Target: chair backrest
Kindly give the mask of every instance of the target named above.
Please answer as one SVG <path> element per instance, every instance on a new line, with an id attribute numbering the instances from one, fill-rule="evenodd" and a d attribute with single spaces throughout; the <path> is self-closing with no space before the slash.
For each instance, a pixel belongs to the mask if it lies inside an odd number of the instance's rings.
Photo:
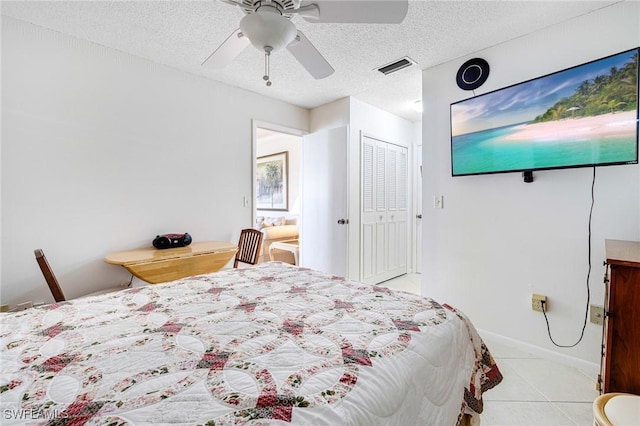
<path id="1" fill-rule="evenodd" d="M 239 262 L 246 263 L 252 265 L 257 265 L 261 246 L 262 245 L 263 233 L 259 230 L 248 228 L 241 231 L 238 248 L 234 262 L 234 268 L 237 268 Z"/>
<path id="2" fill-rule="evenodd" d="M 43 251 L 40 249 L 36 249 L 34 252 L 37 262 L 56 302 L 66 301 L 66 299 L 52 270 L 45 256 Z"/>

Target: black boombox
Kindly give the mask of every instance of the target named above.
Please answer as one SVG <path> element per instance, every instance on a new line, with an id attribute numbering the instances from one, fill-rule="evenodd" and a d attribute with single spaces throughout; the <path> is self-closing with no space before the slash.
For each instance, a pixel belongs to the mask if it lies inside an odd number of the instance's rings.
<path id="1" fill-rule="evenodd" d="M 164 249 L 171 248 L 188 246 L 192 241 L 192 237 L 187 233 L 182 234 L 169 234 L 159 235 L 154 239 L 152 243 L 155 248 L 160 249 Z"/>

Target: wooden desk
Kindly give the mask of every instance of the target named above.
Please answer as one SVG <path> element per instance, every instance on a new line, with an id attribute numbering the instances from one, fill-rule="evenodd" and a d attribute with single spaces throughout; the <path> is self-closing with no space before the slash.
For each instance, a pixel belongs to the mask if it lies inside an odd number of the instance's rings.
<path id="1" fill-rule="evenodd" d="M 123 266 L 138 278 L 152 284 L 167 282 L 190 276 L 204 274 L 218 271 L 228 263 L 234 256 L 237 250 L 237 244 L 229 242 L 213 241 L 206 242 L 195 242 L 188 246 L 161 250 L 153 248 L 147 248 L 114 252 L 107 255 L 104 260 L 108 263 Z"/>

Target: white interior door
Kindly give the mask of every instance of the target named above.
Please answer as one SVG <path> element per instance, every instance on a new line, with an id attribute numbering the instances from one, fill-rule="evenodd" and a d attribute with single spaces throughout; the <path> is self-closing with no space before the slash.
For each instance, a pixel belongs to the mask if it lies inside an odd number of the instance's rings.
<path id="1" fill-rule="evenodd" d="M 408 245 L 408 149 L 363 135 L 361 145 L 361 176 L 362 180 L 361 203 L 361 280 L 366 283 L 375 284 L 407 273 Z"/>
<path id="2" fill-rule="evenodd" d="M 388 260 L 387 272 L 390 278 L 407 273 L 407 255 L 409 250 L 408 239 L 408 157 L 408 149 L 387 143 L 387 192 L 388 204 L 387 208 L 388 240 L 387 256 Z"/>
<path id="3" fill-rule="evenodd" d="M 378 277 L 386 271 L 387 267 L 385 252 L 387 231 L 386 214 L 387 206 L 385 185 L 386 177 L 386 149 L 378 145 L 378 141 L 363 135 L 361 146 L 361 178 L 362 182 L 361 199 L 361 260 L 360 265 L 361 269 L 360 280 L 371 284 L 379 282 Z"/>
<path id="4" fill-rule="evenodd" d="M 348 157 L 348 126 L 317 132 L 303 137 L 302 164 L 302 216 L 300 232 L 301 256 L 300 265 L 339 276 L 347 276 L 348 200 L 348 177 L 347 173 Z"/>
<path id="5" fill-rule="evenodd" d="M 422 176 L 423 172 L 422 167 L 422 145 L 417 146 L 416 161 L 417 170 L 416 171 L 416 201 L 415 232 L 416 244 L 415 242 L 416 250 L 415 268 L 416 273 L 422 273 L 422 214 L 423 210 L 422 199 Z"/>

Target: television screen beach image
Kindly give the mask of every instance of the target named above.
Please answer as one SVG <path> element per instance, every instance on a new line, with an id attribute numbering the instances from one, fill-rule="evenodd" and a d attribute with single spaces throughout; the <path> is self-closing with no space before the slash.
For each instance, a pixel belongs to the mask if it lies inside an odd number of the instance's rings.
<path id="1" fill-rule="evenodd" d="M 451 148 L 453 176 L 601 165 L 638 163 L 638 48 L 614 55 L 455 103 L 451 105 Z"/>

